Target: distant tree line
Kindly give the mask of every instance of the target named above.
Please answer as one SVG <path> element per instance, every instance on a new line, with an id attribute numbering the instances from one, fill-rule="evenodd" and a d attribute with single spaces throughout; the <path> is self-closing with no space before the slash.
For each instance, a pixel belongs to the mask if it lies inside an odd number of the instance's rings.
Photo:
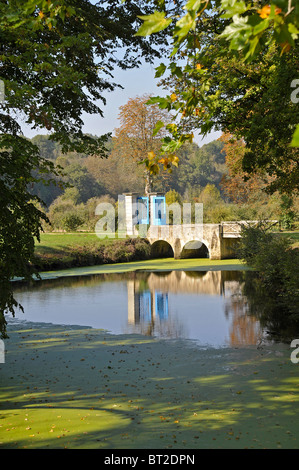
<path id="1" fill-rule="evenodd" d="M 270 195 L 263 190 L 266 185 L 264 174 L 251 175 L 246 181 L 246 174 L 240 170 L 240 161 L 244 152 L 244 144 L 228 135 L 224 136 L 200 147 L 194 143 L 186 143 L 179 151 L 180 164 L 172 169 L 171 173 L 163 171 L 152 177 L 152 190 L 163 192 L 167 196 L 166 201 L 170 204 L 174 202 L 202 202 L 204 206 L 204 222 L 215 223 L 225 220 L 272 218 L 279 220 L 284 228 L 292 228 L 296 222 L 298 209 L 298 198 L 292 198 L 275 193 Z M 48 218 L 52 225 L 44 224 L 45 230 L 64 230 L 68 231 L 81 230 L 93 231 L 96 223 L 95 209 L 98 202 L 109 202 L 117 205 L 118 194 L 134 191 L 144 195 L 144 167 L 138 164 L 134 158 L 128 158 L 120 153 L 120 137 L 111 137 L 106 146 L 107 152 L 106 157 L 73 152 L 62 154 L 60 145 L 50 140 L 47 135 L 37 135 L 32 140 L 38 147 L 42 157 L 51 161 L 62 170 L 64 185 L 41 182 L 34 184 L 30 191 L 44 201 Z"/>

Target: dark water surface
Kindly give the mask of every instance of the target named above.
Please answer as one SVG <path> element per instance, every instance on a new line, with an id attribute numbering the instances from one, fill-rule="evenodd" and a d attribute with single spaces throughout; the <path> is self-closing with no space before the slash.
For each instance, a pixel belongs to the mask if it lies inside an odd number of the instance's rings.
<path id="1" fill-rule="evenodd" d="M 60 278 L 47 281 L 37 281 L 31 286 L 22 285 L 15 288 L 15 296 L 25 309 L 24 313 L 18 312 L 14 321 L 24 320 L 30 322 L 88 326 L 107 330 L 114 334 L 140 333 L 146 335 L 167 338 L 178 338 L 195 340 L 199 345 L 217 347 L 259 344 L 266 335 L 257 318 L 249 313 L 246 297 L 242 294 L 244 281 L 242 271 L 172 271 L 170 272 L 140 272 L 120 274 L 103 274 L 88 276 Z"/>

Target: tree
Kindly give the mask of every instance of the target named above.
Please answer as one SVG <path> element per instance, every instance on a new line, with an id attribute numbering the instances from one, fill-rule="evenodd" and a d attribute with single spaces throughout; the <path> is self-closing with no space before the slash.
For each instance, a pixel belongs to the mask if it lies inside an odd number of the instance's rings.
<path id="1" fill-rule="evenodd" d="M 116 146 L 116 138 L 112 138 L 112 148 L 107 158 L 103 159 L 100 159 L 96 156 L 89 156 L 85 161 L 86 167 L 91 175 L 104 186 L 103 193 L 112 195 L 116 200 L 119 194 L 126 192 L 131 192 L 135 191 L 139 192 L 143 192 L 144 188 L 143 177 L 143 169 L 132 159 L 121 158 L 121 154 L 113 150 L 115 144 Z"/>
<path id="2" fill-rule="evenodd" d="M 159 158 L 162 143 L 161 140 L 166 134 L 165 129 L 158 129 L 159 123 L 163 120 L 164 123 L 170 123 L 171 117 L 168 112 L 159 109 L 158 105 L 146 106 L 151 95 L 146 95 L 130 98 L 126 104 L 120 107 L 119 119 L 120 121 L 120 127 L 115 130 L 116 141 L 113 151 L 123 158 L 139 163 L 146 160 L 151 160 L 156 157 Z M 146 167 L 144 171 L 145 187 L 145 194 L 148 196 L 152 189 L 151 174 Z M 157 168 L 152 168 L 152 173 L 157 174 Z M 167 167 L 166 156 L 163 165 Z"/>
<path id="3" fill-rule="evenodd" d="M 50 139 L 48 135 L 44 135 L 38 134 L 31 139 L 31 142 L 39 148 L 40 156 L 45 159 L 56 160 L 56 159 L 59 155 L 60 151 L 59 145 L 57 143 Z"/>
<path id="4" fill-rule="evenodd" d="M 239 242 L 238 251 L 239 257 L 255 270 L 255 274 L 252 285 L 253 293 L 249 289 L 245 292 L 250 309 L 254 308 L 267 325 L 267 329 L 278 335 L 282 336 L 286 333 L 293 338 L 294 332 L 298 332 L 299 292 L 298 286 L 299 266 L 299 253 L 298 249 L 293 249 L 291 245 L 291 240 L 271 233 L 269 225 L 260 223 L 256 226 L 246 227 L 242 227 L 242 237 Z"/>
<path id="5" fill-rule="evenodd" d="M 242 164 L 246 150 L 244 141 L 235 138 L 229 134 L 223 134 L 220 139 L 224 144 L 223 151 L 225 154 L 227 170 L 227 174 L 224 175 L 222 179 L 221 185 L 226 195 L 231 202 L 238 204 L 243 204 L 254 198 L 260 197 L 261 190 L 265 187 L 266 183 L 263 179 L 261 172 L 258 174 L 249 174 L 243 171 Z"/>
<path id="6" fill-rule="evenodd" d="M 51 227 L 57 230 L 65 229 L 64 219 L 70 214 L 75 214 L 82 218 L 82 213 L 84 209 L 83 204 L 78 205 L 70 198 L 68 199 L 62 195 L 55 199 L 53 203 L 50 206 L 47 214 L 49 222 L 51 223 Z"/>
<path id="7" fill-rule="evenodd" d="M 84 221 L 84 220 L 75 213 L 70 213 L 65 215 L 62 222 L 63 222 L 63 226 L 65 229 L 65 230 L 69 232 L 76 231 L 79 226 L 83 225 Z"/>
<path id="8" fill-rule="evenodd" d="M 212 179 L 215 174 L 215 168 L 212 160 L 209 154 L 200 148 L 197 148 L 195 152 L 191 154 L 189 158 L 183 162 L 180 168 L 180 180 L 181 186 L 187 187 L 188 181 L 192 187 L 200 189 L 204 187 L 209 183 L 213 183 Z"/>
<path id="9" fill-rule="evenodd" d="M 170 91 L 167 97 L 155 97 L 150 101 L 176 114 L 177 125 L 173 127 L 172 139 L 164 140 L 163 150 L 175 152 L 187 140 L 192 140 L 192 130 L 196 128 L 204 135 L 213 128 L 234 134 L 238 139 L 244 138 L 247 150 L 242 163 L 243 171 L 253 173 L 260 168 L 268 172 L 271 179 L 268 189 L 271 193 L 277 190 L 288 194 L 298 190 L 299 171 L 298 166 L 299 126 L 299 113 L 298 106 L 291 97 L 292 89 L 298 68 L 299 54 L 298 45 L 299 23 L 299 5 L 293 0 L 278 0 L 267 5 L 265 1 L 251 2 L 228 0 L 208 1 L 190 0 L 184 5 L 180 15 L 174 16 L 168 10 L 166 2 L 160 2 L 160 6 L 151 15 L 143 17 L 144 23 L 137 34 L 146 35 L 172 27 L 173 37 L 173 47 L 168 65 L 162 64 L 156 69 L 156 77 L 164 77 L 163 83 Z"/>
<path id="10" fill-rule="evenodd" d="M 71 161 L 64 167 L 64 180 L 68 183 L 74 188 L 76 188 L 78 191 L 79 198 L 77 202 L 79 203 L 83 202 L 84 203 L 92 197 L 97 196 L 103 194 L 103 189 L 100 183 L 90 174 L 85 166 L 75 162 L 73 164 Z"/>
<path id="11" fill-rule="evenodd" d="M 19 122 L 20 114 L 33 129 L 45 129 L 52 134 L 50 139 L 60 144 L 62 152 L 75 151 L 82 153 L 104 155 L 106 136 L 94 137 L 83 134 L 82 112 L 103 115 L 103 111 L 96 101 L 105 103 L 104 92 L 113 90 L 117 85 L 113 80 L 113 69 L 117 66 L 124 69 L 139 66 L 141 57 L 151 61 L 159 55 L 161 38 L 154 38 L 150 41 L 133 36 L 141 23 L 137 16 L 148 12 L 147 1 L 121 3 L 117 0 L 95 5 L 86 0 L 42 1 L 0 0 L 0 78 L 5 87 L 5 100 L 0 103 L 0 279 L 1 286 L 0 317 L 3 335 L 5 326 L 4 311 L 9 311 L 13 313 L 18 304 L 13 297 L 10 280 L 16 276 L 28 279 L 32 272 L 30 265 L 33 256 L 35 238 L 39 239 L 41 224 L 47 218 L 34 202 L 41 202 L 38 197 L 30 195 L 29 188 L 49 173 L 59 176 L 52 162 L 41 157 L 37 146 L 24 137 Z M 121 49 L 123 53 L 114 54 Z"/>
<path id="12" fill-rule="evenodd" d="M 214 186 L 216 185 L 208 184 L 206 186 L 200 194 L 199 199 L 199 201 L 209 208 L 209 207 L 217 205 L 222 202 L 221 201 L 221 196 L 219 190 Z"/>

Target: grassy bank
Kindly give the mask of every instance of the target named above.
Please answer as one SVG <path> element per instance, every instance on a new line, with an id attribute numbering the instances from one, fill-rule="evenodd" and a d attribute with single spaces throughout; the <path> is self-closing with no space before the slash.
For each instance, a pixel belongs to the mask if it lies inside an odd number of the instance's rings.
<path id="1" fill-rule="evenodd" d="M 289 238 L 292 240 L 292 247 L 295 248 L 299 248 L 299 231 L 288 232 L 286 231 L 287 232 L 282 232 L 278 234 L 278 235 Z"/>
<path id="2" fill-rule="evenodd" d="M 126 263 L 149 260 L 151 258 L 150 253 L 150 245 L 143 239 L 100 239 L 93 233 L 81 233 L 45 233 L 41 234 L 41 241 L 36 243 L 34 264 L 39 272 L 61 270 L 73 268 L 88 267 L 118 263 Z M 168 260 L 167 263 L 173 269 L 180 269 L 178 266 L 185 264 L 192 266 L 207 266 L 222 265 L 215 261 L 211 261 L 207 259 L 197 259 L 195 260 Z M 299 231 L 294 232 L 287 232 L 277 233 L 277 236 L 288 237 L 292 239 L 294 248 L 299 246 Z M 236 260 L 230 260 L 229 264 L 237 265 L 241 263 Z M 224 266 L 228 261 L 223 260 Z"/>
<path id="3" fill-rule="evenodd" d="M 205 258 L 176 260 L 172 258 L 151 259 L 149 243 L 143 239 L 99 239 L 95 234 L 89 233 L 50 233 L 41 235 L 41 242 L 36 245 L 35 267 L 42 273 L 42 278 L 49 278 L 56 277 L 59 269 L 59 276 L 81 275 L 111 272 L 121 272 L 141 270 L 173 270 L 182 269 L 186 270 L 231 269 L 245 269 L 244 264 L 238 259 L 224 260 L 212 260 Z"/>
<path id="4" fill-rule="evenodd" d="M 150 256 L 150 245 L 145 239 L 100 239 L 93 233 L 47 233 L 41 235 L 40 243 L 36 242 L 34 265 L 39 271 L 58 270 L 86 266 L 90 266 L 114 263 L 117 262 L 124 262 L 148 259 Z"/>
<path id="5" fill-rule="evenodd" d="M 40 243 L 38 241 L 36 244 L 36 253 L 39 255 L 54 253 L 62 253 L 65 249 L 74 245 L 106 245 L 112 242 L 112 239 L 100 239 L 93 233 L 83 232 L 85 233 L 75 232 L 77 233 L 52 232 L 50 233 L 42 233 Z"/>

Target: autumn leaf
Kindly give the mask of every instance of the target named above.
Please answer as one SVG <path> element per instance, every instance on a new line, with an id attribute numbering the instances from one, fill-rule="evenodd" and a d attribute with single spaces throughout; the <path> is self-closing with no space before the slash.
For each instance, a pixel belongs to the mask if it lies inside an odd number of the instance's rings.
<path id="1" fill-rule="evenodd" d="M 149 151 L 151 152 L 148 152 L 148 158 L 149 160 L 153 160 L 155 157 L 155 153 L 153 151 Z"/>
<path id="2" fill-rule="evenodd" d="M 287 41 L 285 42 L 280 44 L 281 50 L 281 54 L 283 54 L 290 51 L 291 47 L 291 46 Z"/>
<path id="3" fill-rule="evenodd" d="M 179 159 L 176 155 L 170 155 L 169 158 L 169 162 L 170 160 L 171 164 L 177 167 L 178 167 Z"/>
<path id="4" fill-rule="evenodd" d="M 270 5 L 268 5 L 264 6 L 261 10 L 258 10 L 259 16 L 264 19 L 269 17 L 270 13 L 271 13 L 271 9 Z"/>
<path id="5" fill-rule="evenodd" d="M 271 7 L 270 5 L 266 5 L 260 10 L 258 10 L 259 16 L 263 19 L 265 19 L 269 17 L 271 13 Z M 277 7 L 275 7 L 274 13 L 275 15 L 279 15 L 282 11 L 282 9 Z"/>

